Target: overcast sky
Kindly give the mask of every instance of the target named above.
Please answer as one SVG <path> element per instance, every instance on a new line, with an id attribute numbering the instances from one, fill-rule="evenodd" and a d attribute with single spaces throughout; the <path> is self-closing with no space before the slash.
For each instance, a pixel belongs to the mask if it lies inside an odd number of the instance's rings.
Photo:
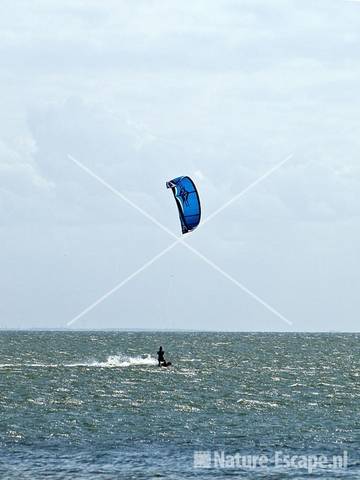
<path id="1" fill-rule="evenodd" d="M 190 175 L 197 182 L 205 218 L 292 153 L 293 157 L 202 228 L 185 237 L 187 242 L 291 322 L 291 327 L 252 296 L 240 289 L 185 247 L 178 245 L 75 323 L 72 328 L 170 328 L 295 331 L 359 330 L 360 230 L 360 1 L 210 0 L 111 0 L 104 2 L 97 0 L 2 0 L 0 22 L 0 266 L 0 323 L 2 328 L 61 327 L 172 243 L 174 239 L 70 161 L 69 153 L 178 235 L 180 228 L 175 203 L 164 182 L 179 175 Z"/>

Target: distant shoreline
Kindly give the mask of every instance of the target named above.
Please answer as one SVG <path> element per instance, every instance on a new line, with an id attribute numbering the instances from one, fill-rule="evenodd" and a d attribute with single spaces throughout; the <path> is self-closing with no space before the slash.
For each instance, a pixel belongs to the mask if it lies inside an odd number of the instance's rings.
<path id="1" fill-rule="evenodd" d="M 102 332 L 107 333 L 111 332 L 132 333 L 203 333 L 210 334 L 208 333 L 219 334 L 282 334 L 284 335 L 299 334 L 359 334 L 360 331 L 338 331 L 334 330 L 324 331 L 273 331 L 266 330 L 262 331 L 242 331 L 220 330 L 199 330 L 177 329 L 156 329 L 136 328 L 132 329 L 126 328 L 107 328 L 97 329 L 93 328 L 89 329 L 52 328 L 0 328 L 0 333 L 7 332 L 35 332 L 39 333 L 44 332 L 48 332 L 89 333 L 93 332 L 100 333 Z"/>

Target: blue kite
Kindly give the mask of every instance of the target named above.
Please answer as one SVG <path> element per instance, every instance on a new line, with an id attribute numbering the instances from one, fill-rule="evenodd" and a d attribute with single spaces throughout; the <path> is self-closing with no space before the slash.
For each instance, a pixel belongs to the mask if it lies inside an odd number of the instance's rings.
<path id="1" fill-rule="evenodd" d="M 167 182 L 165 187 L 171 188 L 177 204 L 183 234 L 189 233 L 199 225 L 201 217 L 201 210 L 200 199 L 194 183 L 188 176 L 182 176 Z"/>

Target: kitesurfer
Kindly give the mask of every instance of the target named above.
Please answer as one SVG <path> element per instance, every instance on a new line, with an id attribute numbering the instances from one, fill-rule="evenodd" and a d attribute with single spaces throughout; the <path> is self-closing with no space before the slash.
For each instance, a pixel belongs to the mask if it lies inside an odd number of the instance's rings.
<path id="1" fill-rule="evenodd" d="M 162 366 L 160 365 L 167 362 L 165 360 L 164 357 L 164 353 L 165 353 L 162 348 L 162 346 L 160 346 L 158 353 L 157 351 L 158 359 L 158 366 Z"/>

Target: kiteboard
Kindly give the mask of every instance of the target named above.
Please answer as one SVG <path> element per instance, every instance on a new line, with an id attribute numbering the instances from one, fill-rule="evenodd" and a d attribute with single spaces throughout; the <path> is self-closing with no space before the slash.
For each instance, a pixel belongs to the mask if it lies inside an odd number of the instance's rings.
<path id="1" fill-rule="evenodd" d="M 170 362 L 164 362 L 159 365 L 162 367 L 169 367 L 173 364 Z"/>

